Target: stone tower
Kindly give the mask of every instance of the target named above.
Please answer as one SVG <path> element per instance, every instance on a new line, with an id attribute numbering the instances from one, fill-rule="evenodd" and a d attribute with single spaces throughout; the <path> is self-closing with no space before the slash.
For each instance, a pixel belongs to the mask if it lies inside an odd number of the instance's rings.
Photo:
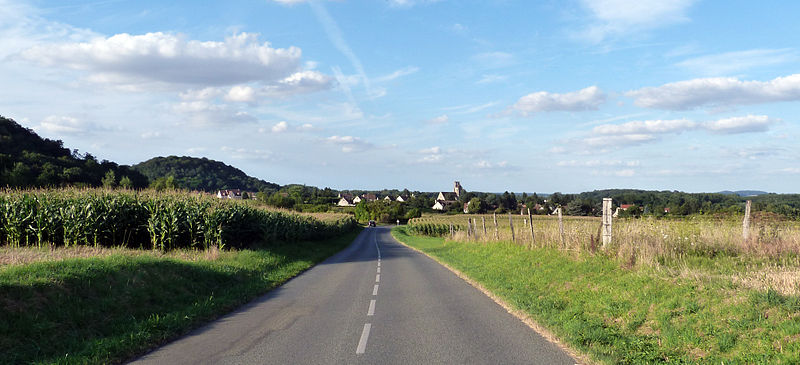
<path id="1" fill-rule="evenodd" d="M 454 184 L 454 193 L 455 193 L 457 197 L 459 197 L 465 192 L 461 185 L 459 181 L 455 181 Z"/>

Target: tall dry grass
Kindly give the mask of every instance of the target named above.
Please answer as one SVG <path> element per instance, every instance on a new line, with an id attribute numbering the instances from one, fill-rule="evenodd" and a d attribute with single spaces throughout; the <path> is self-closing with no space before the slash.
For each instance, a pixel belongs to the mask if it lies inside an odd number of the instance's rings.
<path id="1" fill-rule="evenodd" d="M 532 216 L 533 238 L 527 216 L 510 215 L 514 230 L 514 242 L 525 246 L 558 248 L 566 251 L 602 253 L 616 258 L 630 266 L 643 264 L 656 265 L 669 261 L 680 260 L 688 256 L 714 257 L 721 256 L 746 256 L 773 259 L 789 256 L 800 256 L 800 222 L 784 220 L 774 216 L 755 216 L 751 224 L 749 239 L 745 240 L 743 236 L 741 217 L 702 217 L 696 216 L 678 219 L 634 218 L 615 218 L 612 225 L 612 243 L 603 248 L 600 236 L 601 219 L 597 217 L 563 217 L 563 234 L 559 229 L 558 218 L 553 216 Z M 445 234 L 448 240 L 467 242 L 512 241 L 512 231 L 508 215 L 497 215 L 497 235 L 493 215 L 484 215 L 426 216 L 411 220 L 408 225 L 432 224 L 445 226 L 454 225 L 454 235 Z M 474 228 L 468 233 L 469 219 Z M 484 230 L 484 219 L 486 223 L 486 234 Z"/>

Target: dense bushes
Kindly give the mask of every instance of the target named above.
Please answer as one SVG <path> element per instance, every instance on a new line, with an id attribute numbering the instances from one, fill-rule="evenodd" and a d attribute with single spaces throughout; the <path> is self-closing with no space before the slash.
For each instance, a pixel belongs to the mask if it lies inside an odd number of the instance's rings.
<path id="1" fill-rule="evenodd" d="M 462 230 L 462 227 L 457 224 L 436 223 L 414 219 L 408 221 L 407 230 L 409 233 L 414 234 L 439 237 L 448 235 L 450 232 L 450 228 L 452 225 L 454 233 L 456 231 Z"/>
<path id="2" fill-rule="evenodd" d="M 322 239 L 352 230 L 357 222 L 347 215 L 332 221 L 322 221 L 311 216 L 266 210 L 244 202 L 222 201 L 203 194 L 136 192 L 118 192 L 99 190 L 55 190 L 51 191 L 10 191 L 0 194 L 0 243 L 14 246 L 29 245 L 63 245 L 120 246 L 168 250 L 178 248 L 207 248 L 211 246 L 239 248 L 258 241 L 272 242 Z"/>

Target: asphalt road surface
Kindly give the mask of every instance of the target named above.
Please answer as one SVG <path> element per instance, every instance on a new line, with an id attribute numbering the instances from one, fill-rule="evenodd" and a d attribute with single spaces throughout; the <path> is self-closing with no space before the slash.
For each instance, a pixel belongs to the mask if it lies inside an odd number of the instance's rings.
<path id="1" fill-rule="evenodd" d="M 240 309 L 136 360 L 136 364 L 576 364 L 575 360 L 556 346 L 547 341 L 480 292 L 434 261 L 396 242 L 386 227 L 366 228 L 349 247 L 304 273 Z"/>

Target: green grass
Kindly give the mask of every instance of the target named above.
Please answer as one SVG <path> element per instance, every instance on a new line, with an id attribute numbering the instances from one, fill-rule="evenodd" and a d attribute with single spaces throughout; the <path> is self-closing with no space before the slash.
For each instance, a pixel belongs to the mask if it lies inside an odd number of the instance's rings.
<path id="1" fill-rule="evenodd" d="M 121 362 L 176 337 L 245 303 L 281 284 L 348 245 L 358 235 L 358 231 L 330 240 L 279 245 L 265 249 L 223 252 L 218 259 L 191 261 L 143 255 L 133 256 L 119 255 L 34 263 L 7 267 L 0 270 L 0 363 L 16 364 L 27 363 L 108 363 Z"/>
<path id="2" fill-rule="evenodd" d="M 402 226 L 391 231 L 395 238 L 432 256 L 460 271 L 529 316 L 572 347 L 603 363 L 614 364 L 686 363 L 745 364 L 797 364 L 800 360 L 800 299 L 796 296 L 783 296 L 772 290 L 760 291 L 743 288 L 724 277 L 686 278 L 647 266 L 628 270 L 617 261 L 601 255 L 582 254 L 576 257 L 553 248 L 527 248 L 507 243 L 457 243 L 433 237 L 409 236 Z"/>

